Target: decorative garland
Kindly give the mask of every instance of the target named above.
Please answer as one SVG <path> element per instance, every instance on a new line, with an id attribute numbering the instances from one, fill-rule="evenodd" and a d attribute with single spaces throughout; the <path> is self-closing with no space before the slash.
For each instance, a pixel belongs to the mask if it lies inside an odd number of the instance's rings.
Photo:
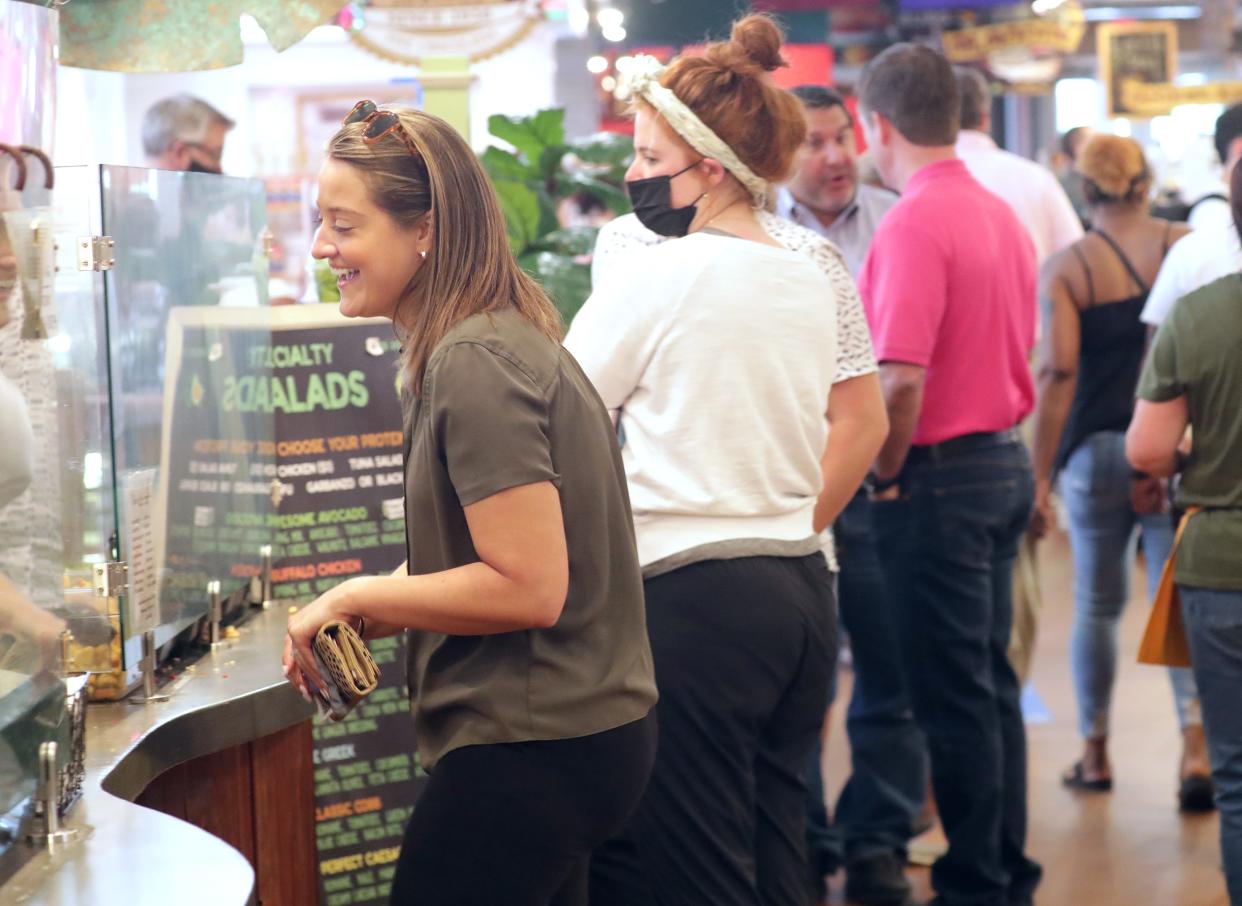
<path id="1" fill-rule="evenodd" d="M 525 39 L 542 20 L 542 16 L 538 13 L 528 14 L 517 30 L 502 42 L 492 47 L 466 55 L 469 62 L 476 63 L 496 56 L 512 48 Z M 386 48 L 365 36 L 365 29 L 349 32 L 350 39 L 362 49 L 383 60 L 409 66 L 421 66 L 422 55 L 404 55 Z"/>

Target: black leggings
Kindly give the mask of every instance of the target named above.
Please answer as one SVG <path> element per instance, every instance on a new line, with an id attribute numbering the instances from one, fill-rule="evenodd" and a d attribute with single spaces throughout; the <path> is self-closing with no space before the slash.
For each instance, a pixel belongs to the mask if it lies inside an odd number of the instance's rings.
<path id="1" fill-rule="evenodd" d="M 656 746 L 656 720 L 651 716 L 606 732 L 571 739 L 467 746 L 450 752 L 434 768 L 407 827 L 392 886 L 390 904 L 398 906 L 586 906 L 588 869 L 591 851 L 620 830 L 640 800 L 650 773 Z"/>
<path id="2" fill-rule="evenodd" d="M 797 558 L 757 557 L 699 562 L 645 581 L 646 609 L 660 699 L 657 709 L 660 745 L 647 794 L 623 833 L 596 851 L 591 870 L 591 906 L 789 906 L 806 902 L 805 825 L 805 771 L 827 708 L 835 658 L 835 614 L 832 580 L 823 554 Z"/>

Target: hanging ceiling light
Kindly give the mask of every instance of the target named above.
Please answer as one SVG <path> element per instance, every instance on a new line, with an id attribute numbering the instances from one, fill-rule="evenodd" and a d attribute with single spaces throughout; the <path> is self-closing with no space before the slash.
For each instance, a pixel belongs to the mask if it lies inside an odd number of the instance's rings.
<path id="1" fill-rule="evenodd" d="M 603 7 L 597 13 L 596 18 L 602 30 L 622 28 L 624 22 L 624 13 L 619 9 L 612 7 Z"/>

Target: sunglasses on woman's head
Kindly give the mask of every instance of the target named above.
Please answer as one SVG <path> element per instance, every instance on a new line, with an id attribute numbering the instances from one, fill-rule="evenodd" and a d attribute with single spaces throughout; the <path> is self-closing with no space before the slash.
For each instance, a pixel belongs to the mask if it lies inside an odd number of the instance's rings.
<path id="1" fill-rule="evenodd" d="M 343 120 L 342 124 L 364 123 L 363 142 L 368 145 L 374 144 L 386 137 L 395 134 L 405 145 L 411 154 L 417 157 L 421 156 L 410 137 L 402 125 L 398 115 L 390 111 L 380 111 L 372 100 L 362 100 L 357 103 Z"/>

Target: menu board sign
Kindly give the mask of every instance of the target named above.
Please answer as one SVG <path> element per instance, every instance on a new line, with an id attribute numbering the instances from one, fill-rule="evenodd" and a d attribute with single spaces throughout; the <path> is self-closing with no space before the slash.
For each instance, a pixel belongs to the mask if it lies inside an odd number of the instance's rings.
<path id="1" fill-rule="evenodd" d="M 275 416 L 275 460 L 264 464 L 263 479 L 279 489 L 279 500 L 268 521 L 275 530 L 273 584 L 275 598 L 309 601 L 349 576 L 390 572 L 405 560 L 401 411 L 396 386 L 397 342 L 388 329 L 346 323 L 339 326 L 274 331 L 270 345 L 252 347 L 250 355 L 266 369 L 252 386 L 240 377 L 233 399 L 226 390 L 225 406 L 271 407 Z"/>
<path id="2" fill-rule="evenodd" d="M 331 327 L 275 330 L 269 348 L 252 350 L 253 357 L 270 370 L 270 400 L 282 393 L 290 405 L 275 410 L 276 461 L 274 477 L 283 490 L 275 514 L 273 586 L 277 600 L 308 601 L 350 576 L 391 572 L 405 561 L 403 443 L 396 379 L 398 344 L 387 324 L 362 324 L 342 319 Z M 405 644 L 402 637 L 374 641 L 370 647 L 382 673 L 380 686 L 341 723 L 317 722 L 313 729 L 318 853 L 322 904 L 331 906 L 386 902 L 406 823 L 422 785 L 404 679 Z"/>
<path id="3" fill-rule="evenodd" d="M 256 381 L 256 370 L 246 362 L 250 346 L 269 342 L 271 309 L 196 306 L 172 309 L 168 323 L 160 462 L 156 515 L 156 560 L 160 567 L 159 624 L 180 628 L 208 612 L 207 582 L 219 581 L 226 597 L 258 571 L 260 547 L 273 541 L 271 488 L 264 472 L 276 468 L 274 413 L 235 405 L 238 380 Z M 134 635 L 134 628 L 125 626 L 126 637 Z"/>
<path id="4" fill-rule="evenodd" d="M 1177 63 L 1177 26 L 1175 22 L 1167 21 L 1102 23 L 1097 28 L 1097 51 L 1100 68 L 1100 80 L 1105 86 L 1107 98 L 1107 116 L 1114 117 L 1146 118 L 1151 114 L 1128 105 L 1125 90 L 1126 83 L 1165 84 L 1174 82 Z"/>
<path id="5" fill-rule="evenodd" d="M 381 685 L 341 723 L 317 722 L 314 728 L 314 748 L 317 840 L 322 905 L 333 906 L 387 902 L 406 823 L 425 781 L 414 746 L 413 725 L 404 688 L 404 642 L 396 637 L 372 642 L 370 647 L 383 673 Z"/>
<path id="6" fill-rule="evenodd" d="M 325 305 L 260 310 L 177 309 L 170 320 L 169 369 L 173 390 L 166 406 L 160 510 L 165 521 L 160 559 L 164 567 L 165 600 L 202 598 L 207 580 L 242 584 L 258 572 L 260 546 L 273 544 L 273 593 L 277 599 L 307 602 L 349 576 L 391 571 L 405 559 L 401 413 L 397 387 L 397 342 L 386 322 L 347 320 Z"/>
<path id="7" fill-rule="evenodd" d="M 178 367 L 170 370 L 183 397 L 166 421 L 167 558 L 169 583 L 186 568 L 226 564 L 232 580 L 244 582 L 257 572 L 257 543 L 273 544 L 273 596 L 283 604 L 306 603 L 351 576 L 391 572 L 405 560 L 401 412 L 397 388 L 397 343 L 387 322 L 347 320 L 329 306 L 299 306 L 242 313 L 227 309 L 193 309 L 174 319 Z M 313 731 L 321 902 L 327 906 L 386 902 L 406 822 L 422 785 L 404 679 L 404 639 L 395 637 L 370 644 L 382 672 L 380 687 L 340 723 L 317 722 Z M 237 495 L 263 505 L 230 507 Z"/>

